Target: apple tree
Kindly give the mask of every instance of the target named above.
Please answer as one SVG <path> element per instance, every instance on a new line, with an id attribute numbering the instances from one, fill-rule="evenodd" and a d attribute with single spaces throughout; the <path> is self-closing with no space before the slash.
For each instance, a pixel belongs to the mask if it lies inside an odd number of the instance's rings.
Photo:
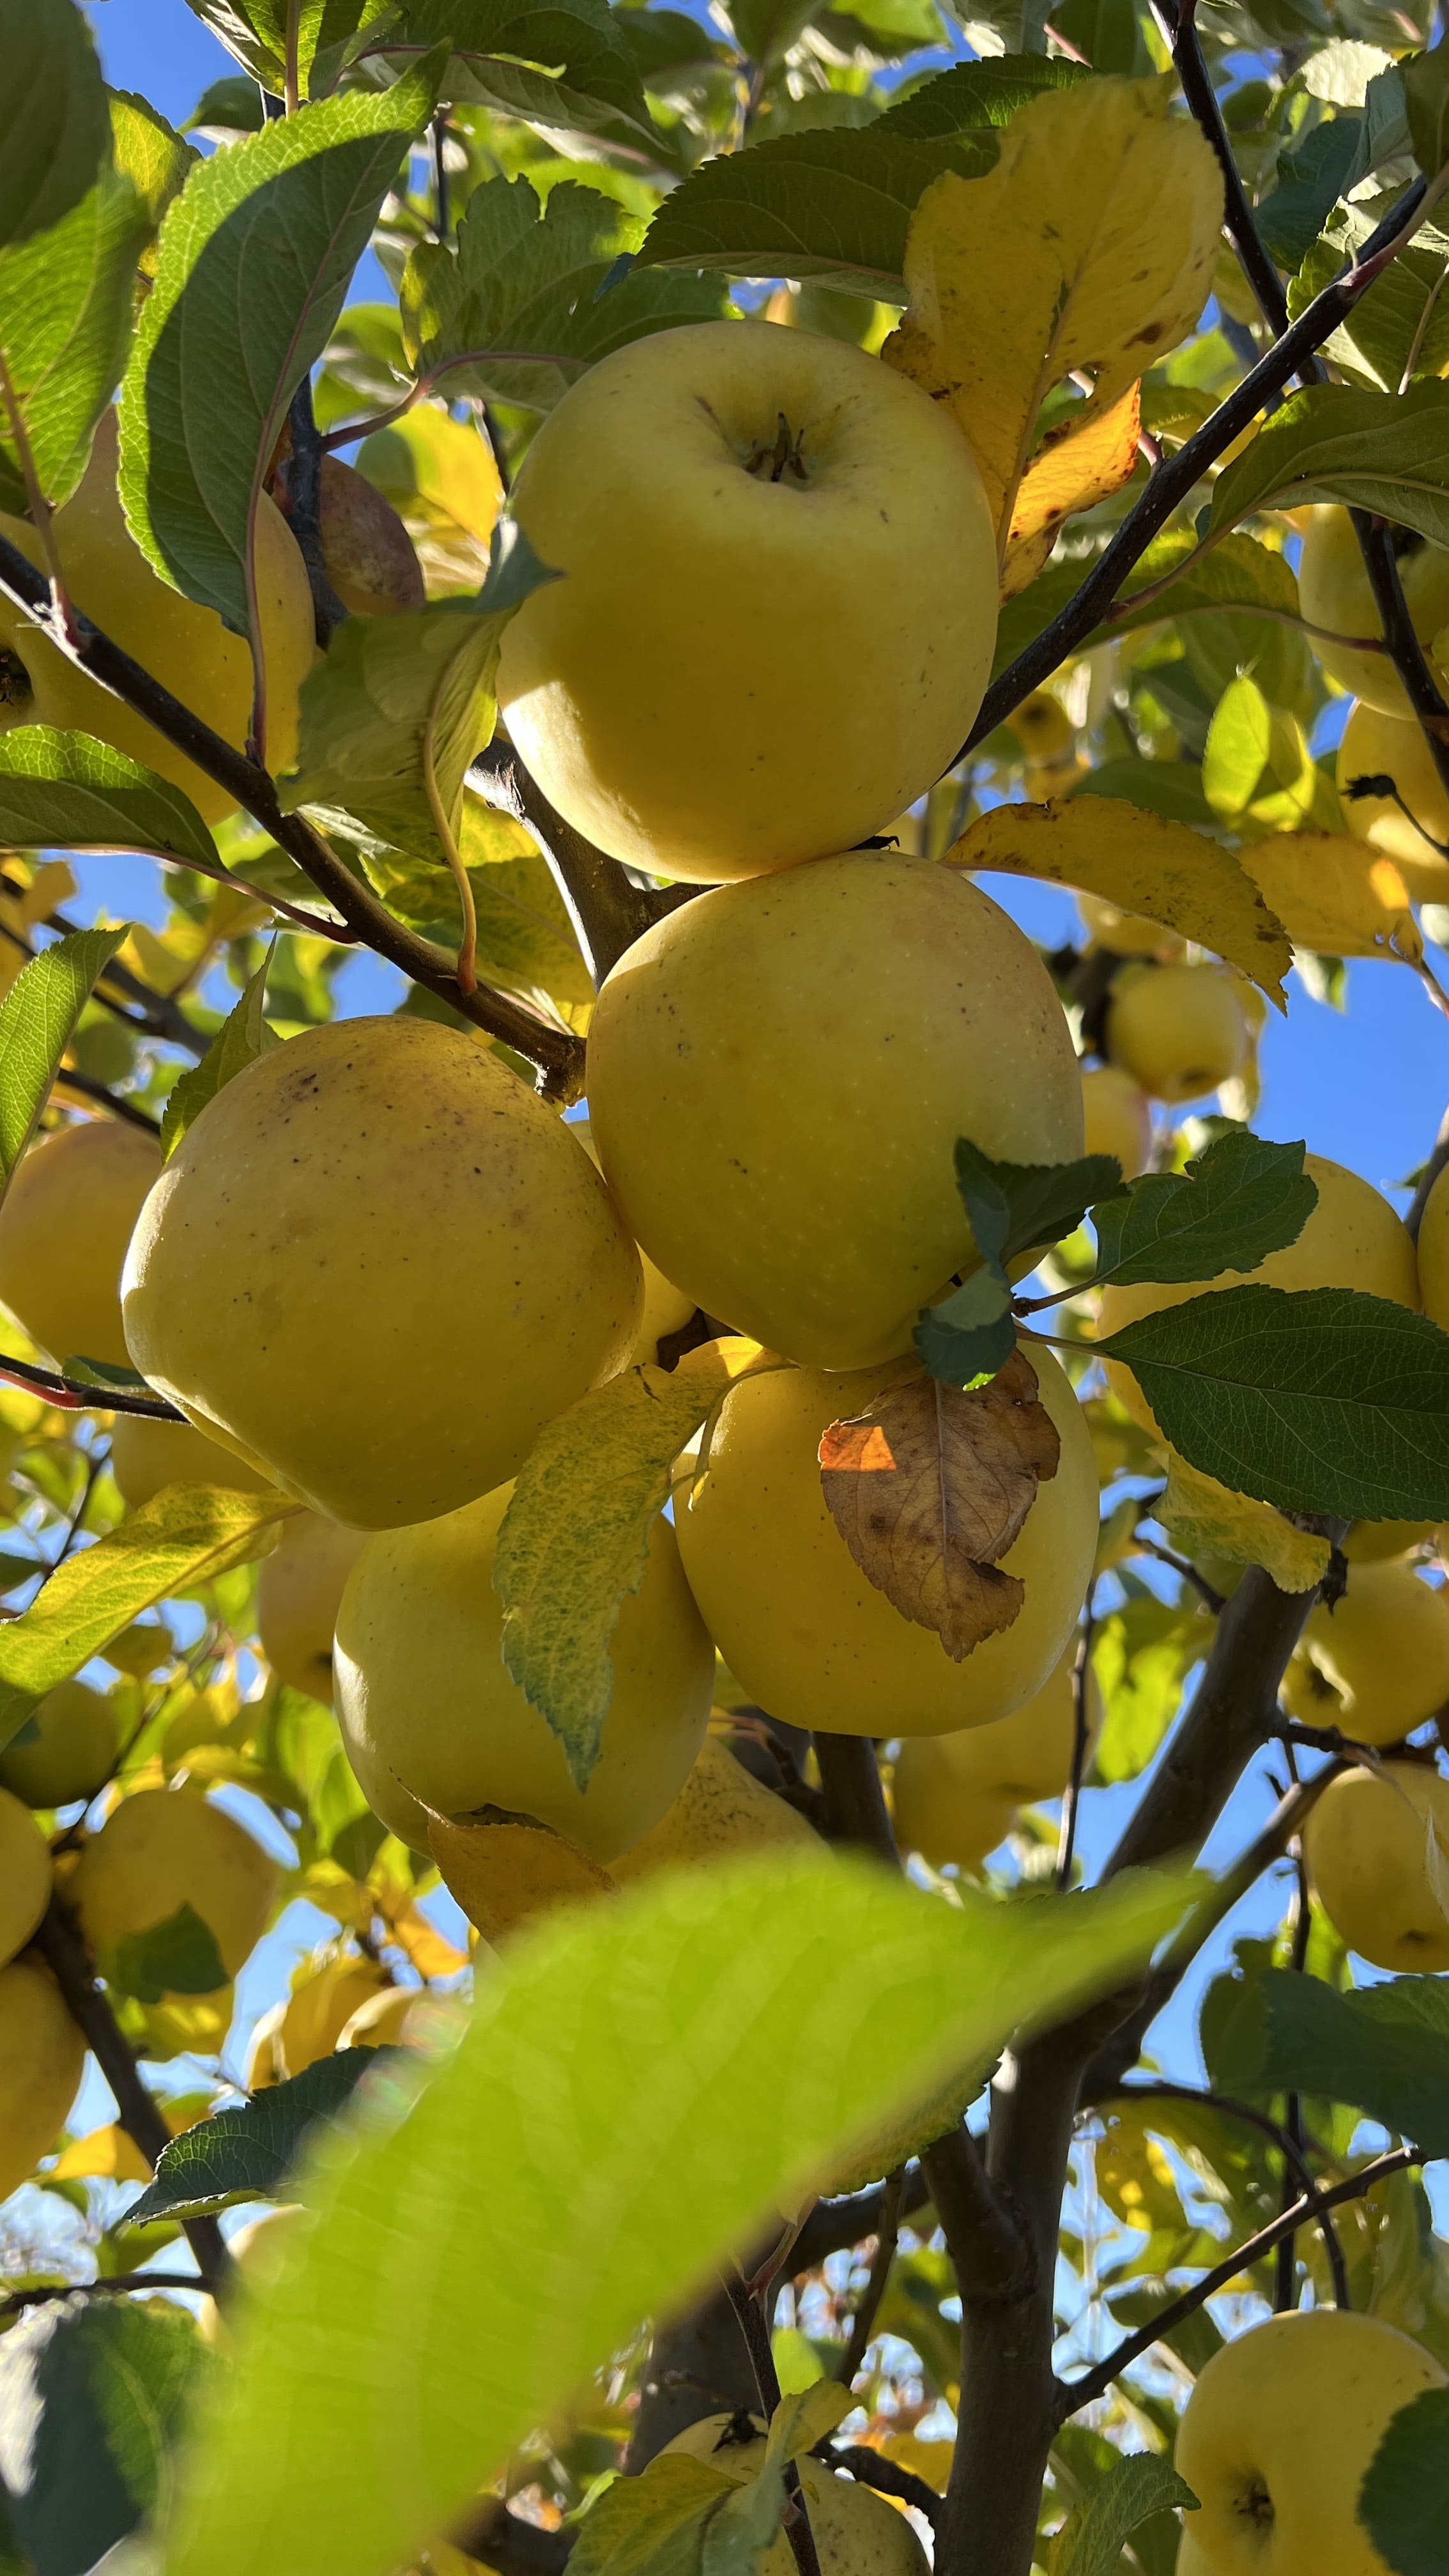
<path id="1" fill-rule="evenodd" d="M 1259 1122 L 1258 1045 L 1286 985 L 1341 1011 L 1353 960 L 1395 968 L 1405 1010 L 1449 1012 L 1430 952 L 1449 936 L 1449 74 L 1420 0 L 979 0 L 804 0 L 188 0 L 235 61 L 180 128 L 103 72 L 76 0 L 0 2 L 0 1472 L 0 2569 L 4 2576 L 468 2576 L 1105 2576 L 1441 2576 L 1449 2485 L 1449 2262 L 1423 2174 L 1449 2153 L 1449 1120 L 1427 1099 L 1409 1205 Z"/>

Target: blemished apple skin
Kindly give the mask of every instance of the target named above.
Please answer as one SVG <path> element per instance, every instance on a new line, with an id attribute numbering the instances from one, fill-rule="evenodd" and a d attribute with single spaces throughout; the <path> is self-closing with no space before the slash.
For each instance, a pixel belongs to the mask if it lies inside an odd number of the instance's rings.
<path id="1" fill-rule="evenodd" d="M 1303 1853 L 1314 1893 L 1333 1926 L 1350 1949 L 1374 1966 L 1402 1974 L 1437 1973 L 1449 1968 L 1449 1782 L 1420 1764 L 1389 1762 L 1376 1775 L 1363 1768 L 1343 1772 L 1332 1780 L 1305 1822 Z"/>
<path id="2" fill-rule="evenodd" d="M 806 2453 L 796 2463 L 823 2576 L 925 2576 L 925 2556 L 915 2532 L 902 2514 L 860 2482 L 835 2475 L 825 2463 Z M 745 2443 L 722 2439 L 733 2421 L 724 2413 L 699 2419 L 667 2443 L 661 2456 L 684 2455 L 700 2461 L 734 2483 L 740 2483 L 759 2470 L 765 2456 L 765 2438 Z M 761 2560 L 761 2576 L 793 2576 L 795 2561 L 790 2541 L 781 2530 Z"/>
<path id="3" fill-rule="evenodd" d="M 1340 744 L 1335 771 L 1348 831 L 1394 861 L 1414 902 L 1449 903 L 1449 859 L 1433 844 L 1449 840 L 1449 799 L 1417 719 L 1387 714 L 1360 702 L 1351 710 Z M 1393 780 L 1408 812 L 1390 797 L 1350 797 L 1347 791 L 1354 778 L 1385 775 Z"/>
<path id="4" fill-rule="evenodd" d="M 1343 1593 L 1331 1608 L 1319 1602 L 1311 1612 L 1284 1681 L 1283 1696 L 1291 1714 L 1307 1724 L 1337 1726 L 1351 1740 L 1379 1747 L 1399 1742 L 1449 1702 L 1449 1592 L 1424 1580 L 1410 1565 L 1391 1560 L 1352 1565 Z M 1331 1687 L 1335 1697 L 1327 1699 L 1314 1688 L 1312 1667 Z"/>
<path id="5" fill-rule="evenodd" d="M 59 1363 L 73 1356 L 127 1365 L 120 1299 L 121 1268 L 136 1219 L 161 1169 L 158 1145 L 140 1129 L 107 1119 L 72 1124 L 44 1136 L 25 1153 L 0 1210 L 0 1295 L 34 1343 Z"/>
<path id="6" fill-rule="evenodd" d="M 237 1449 L 312 1509 L 357 1528 L 390 1528 L 434 1517 L 492 1490 L 517 1469 L 544 1423 L 624 1363 L 637 1336 L 644 1294 L 639 1259 L 598 1174 L 563 1122 L 487 1048 L 439 1024 L 397 1016 L 331 1022 L 270 1051 L 220 1091 L 189 1128 L 148 1199 L 132 1239 L 123 1282 L 126 1334 L 134 1364 L 205 1433 Z"/>
<path id="7" fill-rule="evenodd" d="M 1223 971 L 1211 965 L 1171 964 L 1128 971 L 1113 988 L 1105 1025 L 1108 1055 L 1149 1095 L 1172 1105 L 1209 1095 L 1243 1067 L 1249 1048 L 1248 1024 L 1235 985 Z"/>
<path id="8" fill-rule="evenodd" d="M 253 702 L 253 659 L 246 637 L 229 632 L 216 612 L 191 601 L 157 577 L 129 534 L 117 490 L 115 413 L 103 415 L 84 479 L 55 517 L 54 531 L 71 596 L 78 608 L 239 751 L 245 749 Z M 39 724 L 91 733 L 181 788 L 211 825 L 235 809 L 236 798 L 190 761 L 158 731 L 80 670 L 12 603 L 0 600 L 0 646 L 22 666 L 29 684 L 0 709 L 0 730 Z M 275 773 L 291 766 L 296 753 L 299 688 L 316 658 L 315 614 L 304 559 L 281 514 L 263 493 L 256 519 L 256 576 L 267 683 L 267 762 Z M 44 555 L 37 529 L 28 522 L 0 512 L 0 534 L 43 570 Z"/>
<path id="9" fill-rule="evenodd" d="M 8 2199 L 55 2144 L 80 2086 L 85 2060 L 85 2041 L 48 1970 L 27 1959 L 0 1968 L 0 2202 Z"/>
<path id="10" fill-rule="evenodd" d="M 757 1704 L 785 1723 L 848 1735 L 938 1735 L 1008 1717 L 1045 1685 L 1075 1625 L 1092 1567 L 1098 1527 L 1098 1487 L 1089 1433 L 1069 1381 L 1047 1349 L 1031 1345 L 1041 1396 L 1061 1439 L 1057 1474 L 1041 1483 L 1022 1530 L 1000 1564 L 1026 1586 L 1016 1621 L 955 1663 L 934 1632 L 905 1618 L 857 1566 L 829 1513 L 821 1483 L 817 1445 L 831 1421 L 857 1416 L 898 1370 L 845 1373 L 785 1370 L 742 1381 L 728 1393 L 711 1432 L 707 1469 L 691 1487 L 676 1489 L 675 1514 L 682 1563 L 695 1598 L 729 1668 Z"/>
<path id="11" fill-rule="evenodd" d="M 373 1811 L 402 1839 L 427 1850 L 425 1808 L 456 1817 L 488 1806 L 538 1820 L 605 1865 L 657 1825 L 685 1784 L 705 1732 L 713 1687 L 714 1654 L 682 1574 L 673 1532 L 662 1516 L 652 1524 L 648 1564 L 640 1588 L 623 1600 L 612 1644 L 613 1686 L 598 1763 L 582 1792 L 571 1779 L 561 1741 L 511 1677 L 502 1659 L 503 1605 L 492 1580 L 496 1539 L 513 1490 L 508 1486 L 462 1510 L 418 1527 L 380 1533 L 367 1543 L 348 1580 L 337 1619 L 333 1683 L 344 1748 Z"/>
<path id="12" fill-rule="evenodd" d="M 1299 604 L 1305 622 L 1326 632 L 1309 638 L 1316 658 L 1337 685 L 1381 712 L 1408 716 L 1409 700 L 1391 655 L 1384 651 L 1365 651 L 1325 640 L 1325 636 L 1381 638 L 1382 622 L 1349 511 L 1335 504 L 1320 504 L 1311 508 L 1298 568 Z M 1396 550 L 1400 579 L 1413 630 L 1426 651 L 1449 621 L 1449 551 L 1399 531 L 1408 541 Z"/>
<path id="13" fill-rule="evenodd" d="M 846 342 L 755 320 L 690 325 L 639 340 L 592 367 L 540 429 L 518 474 L 511 507 L 539 558 L 565 576 L 532 592 L 503 636 L 497 693 L 514 744 L 551 803 L 598 847 L 653 874 L 710 884 L 845 850 L 890 824 L 949 767 L 980 703 L 992 663 L 997 613 L 996 541 L 984 489 L 965 438 L 918 387 Z M 782 419 L 795 442 L 801 469 L 772 462 Z"/>
<path id="14" fill-rule="evenodd" d="M 1097 1337 L 1104 1339 L 1134 1321 L 1210 1291 L 1249 1283 L 1293 1291 L 1329 1286 L 1347 1288 L 1417 1310 L 1421 1300 L 1414 1242 L 1395 1210 L 1372 1185 L 1344 1167 L 1314 1154 L 1305 1154 L 1304 1168 L 1317 1186 L 1318 1200 L 1294 1243 L 1268 1256 L 1247 1273 L 1230 1272 L 1204 1283 L 1110 1287 L 1103 1292 Z M 1106 1361 L 1107 1376 L 1114 1393 L 1142 1427 L 1155 1432 L 1157 1425 L 1130 1371 L 1120 1361 Z"/>
<path id="15" fill-rule="evenodd" d="M 887 853 L 844 856 L 699 896 L 656 925 L 628 950 L 603 985 L 588 1036 L 592 1141 L 625 1223 L 660 1270 L 708 1314 L 804 1365 L 836 1369 L 864 1367 L 906 1350 L 919 1311 L 976 1252 L 955 1177 L 954 1145 L 965 1134 L 987 1154 L 1028 1164 L 1070 1161 L 1083 1151 L 1080 1073 L 1063 1009 L 1035 949 L 1003 912 L 954 868 Z"/>
<path id="16" fill-rule="evenodd" d="M 1432 2355 L 1396 2328 L 1373 2317 L 1334 2308 L 1278 2315 L 1221 2346 L 1197 2378 L 1178 2430 L 1174 2466 L 1198 2498 L 1201 2510 L 1186 2517 L 1185 2533 L 1202 2576 L 1388 2576 L 1356 2513 L 1360 2485 L 1391 2417 L 1423 2391 L 1445 2385 L 1446 2374 Z"/>

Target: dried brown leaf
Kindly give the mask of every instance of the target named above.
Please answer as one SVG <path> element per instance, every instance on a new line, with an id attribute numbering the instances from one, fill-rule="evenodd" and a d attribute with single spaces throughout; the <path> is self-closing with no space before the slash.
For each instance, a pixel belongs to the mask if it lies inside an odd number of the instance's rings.
<path id="1" fill-rule="evenodd" d="M 569 1840 L 530 1820 L 501 1817 L 496 1821 L 455 1820 L 431 1814 L 428 1831 L 433 1855 L 444 1881 L 467 1917 L 483 1937 L 493 1944 L 534 1917 L 560 1905 L 580 1902 L 614 1891 L 610 1875 Z"/>
<path id="2" fill-rule="evenodd" d="M 1036 1372 L 1019 1349 L 985 1388 L 964 1392 L 920 1374 L 890 1385 L 860 1417 L 828 1426 L 818 1452 L 827 1506 L 858 1567 L 905 1618 L 936 1631 L 952 1660 L 962 1661 L 982 1640 L 1012 1625 L 1023 1603 L 1023 1585 L 998 1564 L 1020 1533 L 1041 1482 L 1056 1475 L 1059 1435 L 1039 1397 Z"/>

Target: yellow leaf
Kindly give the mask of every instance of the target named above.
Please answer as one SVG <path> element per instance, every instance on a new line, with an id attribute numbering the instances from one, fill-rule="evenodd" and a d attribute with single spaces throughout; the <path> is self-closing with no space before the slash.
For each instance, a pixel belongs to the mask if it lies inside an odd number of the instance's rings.
<path id="1" fill-rule="evenodd" d="M 65 2147 L 52 2170 L 57 2179 L 103 2178 L 121 2182 L 150 2183 L 153 2169 L 123 2128 L 113 2123 L 98 2129 Z"/>
<path id="2" fill-rule="evenodd" d="M 1134 383 L 1117 403 L 1102 411 L 1092 402 L 1070 416 L 1047 434 L 1026 472 L 1013 509 L 1002 571 L 1002 598 L 1014 597 L 1033 580 L 1050 555 L 1062 523 L 1070 516 L 1112 495 L 1130 479 L 1137 461 L 1140 426 L 1140 384 Z"/>
<path id="3" fill-rule="evenodd" d="M 872 2447 L 900 2467 L 919 2477 L 939 2495 L 946 2493 L 955 2447 L 948 2439 L 925 2440 L 913 2433 L 884 2433 L 866 2437 Z"/>
<path id="4" fill-rule="evenodd" d="M 649 1527 L 667 1499 L 674 1460 L 736 1377 L 782 1364 L 751 1341 L 730 1336 L 689 1353 L 671 1374 L 651 1365 L 631 1368 L 581 1399 L 546 1427 L 522 1468 L 502 1524 L 495 1557 L 494 1583 L 504 1605 L 503 1657 L 515 1681 L 569 1745 L 586 1746 L 607 1713 L 612 1685 L 610 1645 L 622 1600 L 640 1586 L 647 1561 Z"/>
<path id="5" fill-rule="evenodd" d="M 458 1950 L 424 1917 L 415 1904 L 409 1901 L 391 1914 L 385 1904 L 379 1906 L 388 1926 L 389 1937 L 402 1951 L 419 1974 L 426 1979 L 453 1974 L 467 1966 L 466 1954 Z"/>
<path id="6" fill-rule="evenodd" d="M 1234 1563 L 1263 1565 L 1280 1591 L 1292 1594 L 1311 1590 L 1326 1572 L 1330 1553 L 1327 1539 L 1300 1530 L 1270 1506 L 1237 1493 L 1195 1470 L 1169 1449 L 1167 1486 L 1155 1513 L 1175 1546 L 1192 1561 L 1203 1556 L 1223 1557 Z"/>
<path id="7" fill-rule="evenodd" d="M 1407 888 L 1394 861 L 1360 840 L 1344 835 L 1281 832 L 1257 842 L 1240 854 L 1241 861 L 1297 948 L 1337 957 L 1392 957 L 1416 966 L 1423 958 L 1423 941 L 1412 914 Z"/>
<path id="8" fill-rule="evenodd" d="M 905 255 L 908 314 L 881 354 L 934 396 L 948 402 L 982 469 L 1003 555 L 1043 398 L 1055 385 L 1077 370 L 1094 371 L 1093 413 L 1110 411 L 1142 373 L 1193 329 L 1211 288 L 1223 215 L 1222 183 L 1212 152 L 1193 124 L 1173 114 L 1170 81 L 1103 78 L 1032 100 L 1006 127 L 996 168 L 977 180 L 946 173 L 925 192 L 912 222 Z"/>
<path id="9" fill-rule="evenodd" d="M 1138 913 L 1196 942 L 1243 970 L 1280 1009 L 1285 1007 L 1280 983 L 1291 963 L 1291 943 L 1239 858 L 1192 828 L 1115 799 L 1088 795 L 1042 805 L 1001 806 L 977 818 L 948 853 L 948 863 L 973 869 L 1037 877 L 1101 897 L 1121 910 Z"/>

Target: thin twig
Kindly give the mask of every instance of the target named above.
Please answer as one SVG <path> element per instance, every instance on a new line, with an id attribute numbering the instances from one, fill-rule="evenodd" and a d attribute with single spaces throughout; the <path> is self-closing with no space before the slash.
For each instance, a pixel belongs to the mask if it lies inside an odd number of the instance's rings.
<path id="1" fill-rule="evenodd" d="M 1164 1545 L 1144 1535 L 1140 1528 L 1133 1531 L 1133 1546 L 1150 1555 L 1173 1571 L 1196 1592 L 1205 1607 L 1216 1617 L 1223 1609 L 1226 1597 L 1207 1580 L 1191 1562 Z"/>
<path id="2" fill-rule="evenodd" d="M 782 2400 L 765 2311 L 736 2268 L 731 2265 L 724 2275 L 724 2286 L 738 2319 L 754 2373 L 762 2411 L 768 2424 Z M 787 2504 L 783 2526 L 794 2556 L 798 2576 L 821 2576 L 820 2560 L 796 2466 L 792 2460 L 784 2469 Z"/>
<path id="3" fill-rule="evenodd" d="M 184 1422 L 187 1417 L 160 1397 L 133 1393 L 128 1389 L 86 1383 L 5 1354 L 0 1354 L 0 1383 L 9 1383 L 41 1396 L 58 1410 L 119 1412 L 169 1422 Z"/>
<path id="4" fill-rule="evenodd" d="M 896 2253 L 905 2175 L 904 2168 L 899 2168 L 886 2179 L 877 2241 L 867 2281 L 853 2316 L 847 2344 L 835 2376 L 849 2389 L 863 2364 L 873 2333 L 876 2317 L 885 2294 Z"/>
<path id="5" fill-rule="evenodd" d="M 1106 2360 L 1062 2389 L 1061 2420 L 1076 2414 L 1108 2392 L 1122 2373 L 1181 2322 L 1275 2248 L 1281 2239 L 1312 2220 L 1319 2210 L 1363 2199 L 1382 2178 L 1426 2162 L 1425 2152 L 1410 2145 L 1387 2152 L 1346 2180 L 1299 2199 L 1164 2308 L 1152 2321 L 1129 2337 Z"/>
<path id="6" fill-rule="evenodd" d="M 1305 1972 L 1311 1924 L 1311 1905 L 1301 1837 L 1295 1837 L 1289 1849 L 1296 1873 L 1295 1904 L 1290 1960 L 1291 1969 L 1300 1975 Z M 1302 2183 L 1301 2156 L 1303 2129 L 1301 2094 L 1293 2089 L 1285 2096 L 1285 2114 L 1281 2142 L 1284 2165 L 1280 2206 L 1286 2209 L 1293 2197 L 1293 2182 Z M 1275 2251 L 1274 2313 L 1286 2313 L 1297 2305 L 1296 2238 L 1291 2234 L 1283 2237 Z M 1290 1775 L 1296 1783 L 1298 1774 L 1292 1750 L 1288 1748 Z M 1346 2296 L 1337 2302 L 1341 2307 L 1350 2304 Z"/>
<path id="7" fill-rule="evenodd" d="M 67 2008 L 78 2025 L 116 2101 L 118 2119 L 147 2163 L 154 2168 L 171 2137 L 164 2117 L 142 2079 L 135 2056 L 117 2021 L 106 1993 L 97 1982 L 79 1929 L 59 1897 L 53 1895 L 34 1942 L 54 1973 Z M 220 2228 L 215 2218 L 199 2217 L 181 2223 L 200 2271 L 212 2279 L 224 2276 L 229 2259 Z"/>
<path id="8" fill-rule="evenodd" d="M 1335 2305 L 1347 2310 L 1352 2304 L 1341 2246 L 1329 2212 L 1322 2205 L 1322 2192 L 1304 2153 L 1304 2141 L 1260 2109 L 1235 2097 L 1161 2079 L 1122 2085 L 1116 2095 L 1106 2094 L 1098 2099 L 1178 2101 L 1210 2107 L 1216 2113 L 1255 2127 L 1276 2147 L 1297 2178 L 1304 2198 L 1312 2200 L 1333 2282 Z"/>
<path id="9" fill-rule="evenodd" d="M 217 2285 L 213 2276 L 199 2271 L 190 2275 L 142 2271 L 101 2277 L 89 2281 L 34 2287 L 0 2294 L 0 2310 L 16 2311 L 77 2296 L 85 2297 L 163 2291 L 212 2292 Z"/>
<path id="10" fill-rule="evenodd" d="M 48 585 L 19 550 L 0 538 L 0 593 L 19 607 L 80 668 L 149 721 L 201 769 L 229 791 L 296 862 L 362 941 L 479 1027 L 508 1044 L 537 1068 L 545 1095 L 566 1104 L 582 1090 L 583 1046 L 581 1039 L 508 996 L 480 984 L 472 994 L 462 993 L 447 954 L 400 923 L 302 815 L 283 813 L 272 778 L 213 731 L 78 610 L 78 642 L 67 645 L 52 616 Z"/>
<path id="11" fill-rule="evenodd" d="M 816 2445 L 814 2455 L 835 2470 L 844 2470 L 857 2481 L 922 2513 L 934 2530 L 942 2510 L 943 2498 L 922 2479 L 866 2444 L 834 2443 L 827 2439 Z"/>
<path id="12" fill-rule="evenodd" d="M 556 351 L 479 348 L 462 352 L 424 371 L 394 403 L 360 421 L 342 425 L 320 436 L 323 453 L 363 440 L 404 416 L 417 401 L 431 394 L 444 377 L 459 370 L 488 364 L 551 365 L 580 373 L 594 362 Z"/>
<path id="13" fill-rule="evenodd" d="M 1144 550 L 1213 463 L 1345 317 L 1414 233 L 1428 209 L 1429 186 L 1420 180 L 1409 189 L 1337 278 L 1326 285 L 1198 431 L 1153 475 L 1141 497 L 1071 599 L 987 691 L 974 726 L 951 765 L 964 758 L 1067 658 L 1103 619 Z"/>

